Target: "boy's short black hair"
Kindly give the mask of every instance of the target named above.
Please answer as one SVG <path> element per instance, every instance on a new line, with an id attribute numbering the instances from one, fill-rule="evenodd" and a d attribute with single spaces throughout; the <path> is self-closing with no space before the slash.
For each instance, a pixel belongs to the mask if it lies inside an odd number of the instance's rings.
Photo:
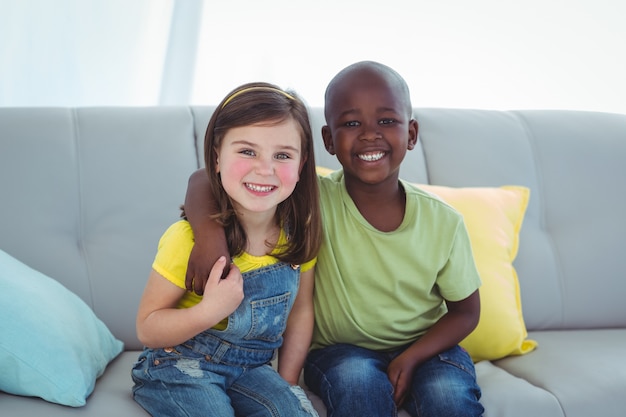
<path id="1" fill-rule="evenodd" d="M 330 108 L 329 104 L 330 104 L 332 94 L 338 85 L 345 79 L 360 71 L 367 71 L 376 72 L 388 80 L 392 84 L 396 85 L 404 95 L 407 106 L 407 110 L 411 115 L 413 110 L 410 95 L 410 91 L 408 85 L 405 80 L 397 71 L 390 67 L 381 63 L 373 61 L 359 61 L 344 68 L 333 77 L 327 86 L 325 93 L 325 109 Z"/>

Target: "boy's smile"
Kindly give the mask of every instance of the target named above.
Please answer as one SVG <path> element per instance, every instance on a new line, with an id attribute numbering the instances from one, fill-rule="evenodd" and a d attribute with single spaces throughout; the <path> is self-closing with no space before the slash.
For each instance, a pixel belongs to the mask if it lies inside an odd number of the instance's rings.
<path id="1" fill-rule="evenodd" d="M 370 153 L 366 153 L 360 154 L 358 156 L 361 160 L 371 162 L 377 161 L 381 159 L 385 156 L 385 152 L 374 152 Z"/>

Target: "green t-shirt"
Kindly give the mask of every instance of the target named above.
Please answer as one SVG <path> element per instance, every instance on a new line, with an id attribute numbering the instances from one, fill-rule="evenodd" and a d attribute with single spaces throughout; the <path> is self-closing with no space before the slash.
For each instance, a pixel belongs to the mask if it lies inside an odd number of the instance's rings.
<path id="1" fill-rule="evenodd" d="M 315 325 L 312 348 L 317 348 L 340 343 L 348 343 L 375 350 L 389 350 L 413 342 L 443 316 L 447 310 L 444 299 L 457 302 L 471 295 L 480 285 L 480 278 L 476 269 L 467 232 L 461 215 L 443 201 L 407 182 L 400 181 L 406 193 L 406 210 L 402 224 L 393 232 L 381 232 L 369 224 L 359 212 L 346 190 L 341 170 L 319 179 L 324 230 L 324 239 L 319 253 L 315 276 Z"/>

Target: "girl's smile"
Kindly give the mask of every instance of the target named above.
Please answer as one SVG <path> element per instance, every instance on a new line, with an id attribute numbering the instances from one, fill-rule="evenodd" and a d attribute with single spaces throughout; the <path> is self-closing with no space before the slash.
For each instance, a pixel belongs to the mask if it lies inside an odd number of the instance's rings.
<path id="1" fill-rule="evenodd" d="M 247 183 L 244 185 L 250 190 L 257 193 L 267 193 L 277 188 L 273 186 L 265 186 Z"/>

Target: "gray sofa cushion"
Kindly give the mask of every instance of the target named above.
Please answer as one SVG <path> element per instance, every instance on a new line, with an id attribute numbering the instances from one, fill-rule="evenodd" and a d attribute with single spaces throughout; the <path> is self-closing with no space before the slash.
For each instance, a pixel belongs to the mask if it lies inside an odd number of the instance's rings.
<path id="1" fill-rule="evenodd" d="M 539 347 L 528 355 L 477 364 L 478 381 L 482 388 L 486 417 L 579 416 L 623 417 L 626 406 L 626 367 L 622 359 L 626 336 L 626 291 L 624 246 L 626 202 L 626 115 L 570 111 L 499 111 L 419 108 L 414 110 L 421 129 L 417 148 L 408 153 L 400 174 L 409 181 L 450 186 L 479 186 L 522 185 L 531 188 L 531 197 L 521 233 L 519 252 L 514 264 L 519 276 L 525 323 Z M 72 409 L 31 398 L 0 394 L 0 413 L 17 417 L 39 415 L 137 416 L 146 415 L 131 399 L 130 369 L 141 347 L 133 329 L 136 311 L 160 235 L 178 216 L 190 173 L 202 165 L 203 137 L 212 107 L 118 108 L 0 108 L 0 249 L 59 281 L 81 297 L 129 349 L 110 365 L 84 408 Z M 317 164 L 337 169 L 337 160 L 325 152 L 319 133 L 323 121 L 322 108 L 313 108 L 312 116 Z"/>

